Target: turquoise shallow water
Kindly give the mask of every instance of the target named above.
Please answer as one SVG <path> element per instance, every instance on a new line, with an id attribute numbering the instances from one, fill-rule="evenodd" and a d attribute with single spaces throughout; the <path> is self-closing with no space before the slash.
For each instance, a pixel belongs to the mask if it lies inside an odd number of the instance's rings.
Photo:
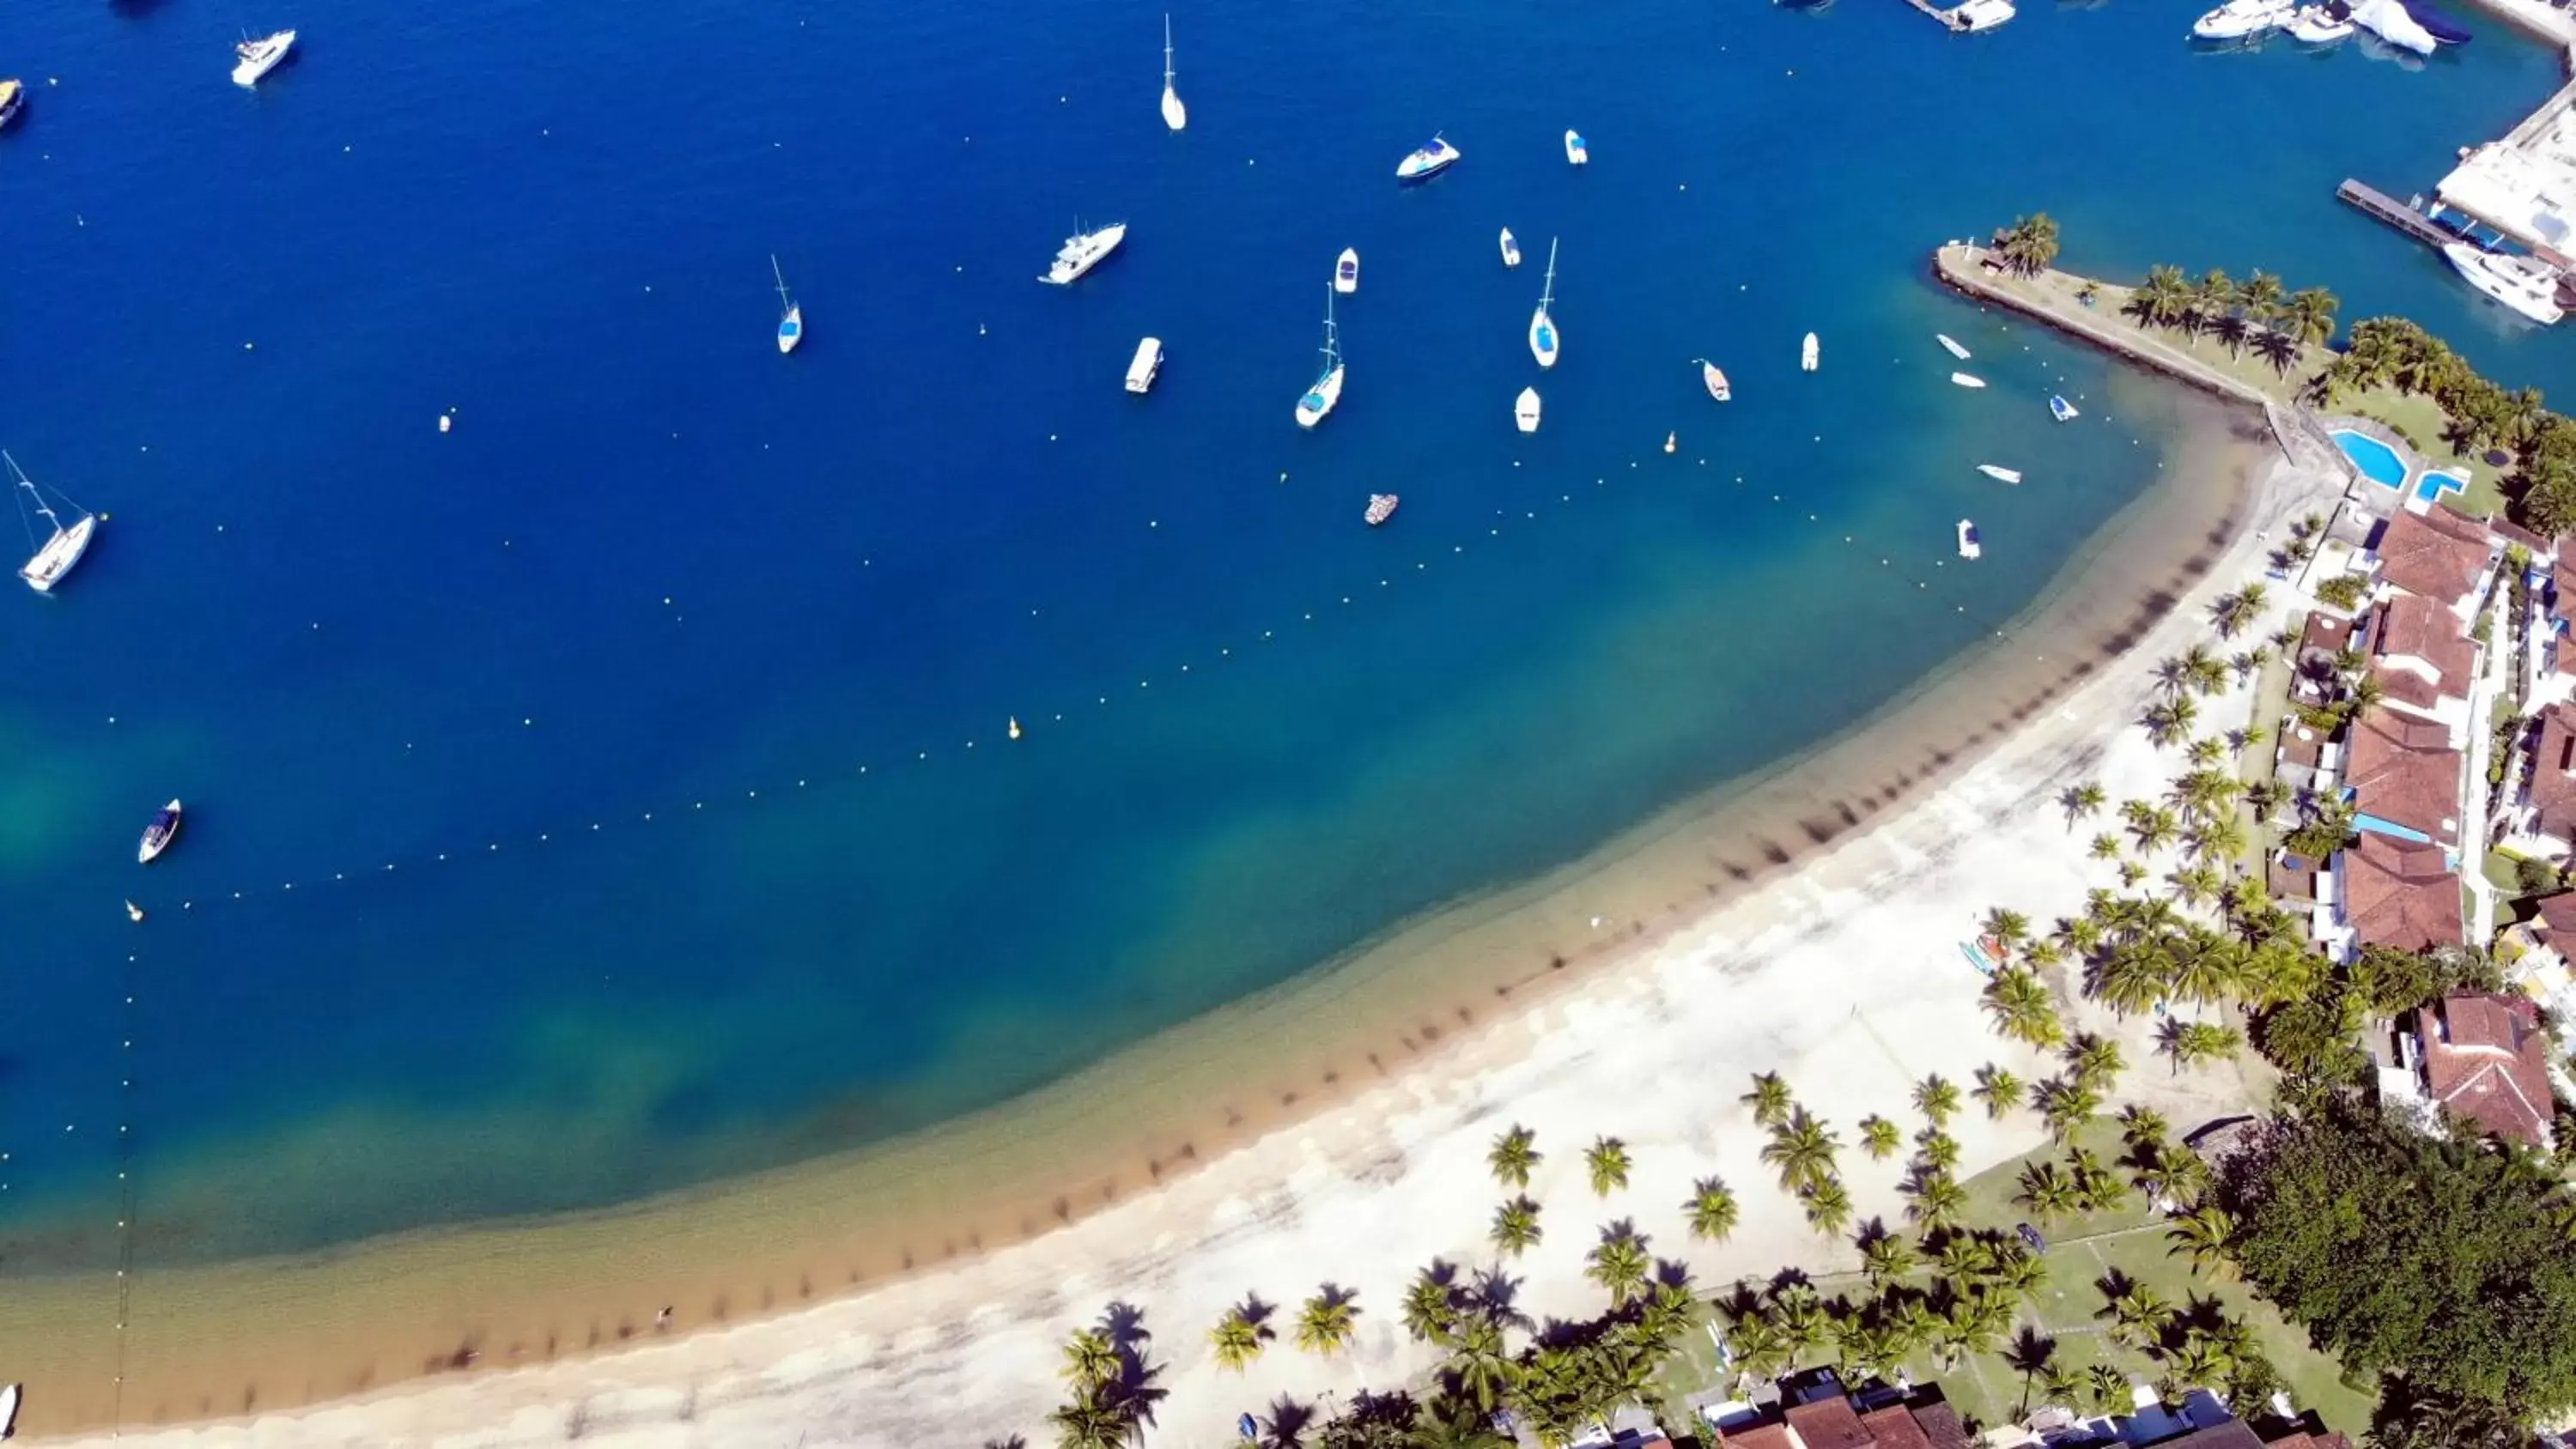
<path id="1" fill-rule="evenodd" d="M 2177 12 L 2033 5 L 2001 33 L 1959 41 L 1898 6 L 1311 6 L 1176 14 L 1187 134 L 1155 119 L 1159 10 L 718 5 L 588 12 L 515 0 L 219 14 L 197 1 L 30 0 L 0 10 L 0 64 L 35 83 L 31 112 L 0 144 L 14 278 L 0 351 L 0 443 L 112 522 L 61 599 L 0 605 L 0 844 L 12 1007 L 0 1021 L 1 1221 L 43 1261 L 95 1261 L 108 1245 L 40 1230 L 100 1216 L 127 1140 L 160 1258 L 309 1245 L 420 1223 L 593 1204 L 877 1138 L 1024 1092 L 1159 1028 L 1294 975 L 1418 910 L 1557 865 L 1655 811 L 1848 725 L 2008 617 L 2155 473 L 2156 441 L 2106 399 L 2097 359 L 1983 319 L 1922 280 L 1928 245 L 2045 206 L 2080 268 L 2265 266 L 2443 330 L 2507 382 L 2561 383 L 2563 355 L 2495 319 L 2442 266 L 2332 202 L 2345 173 L 2405 191 L 2550 90 L 2553 59 L 2497 30 L 2415 72 L 2350 54 L 2195 54 Z M 1364 289 L 1340 308 L 1351 386 L 1312 436 L 1288 417 L 1313 368 L 1321 288 L 1342 245 L 1362 250 Z M 1032 283 L 1075 215 L 1132 223 L 1127 250 L 1069 293 Z M 297 25 L 304 52 L 254 95 L 223 80 L 242 23 Z M 1565 361 L 1541 379 L 1522 339 L 1552 236 Z M 806 307 L 810 340 L 779 360 L 766 259 L 778 252 Z M 170 794 L 191 803 L 182 846 L 145 874 L 132 836 Z M 1467 157 L 1430 186 L 1397 188 L 1393 163 L 1437 128 Z M 1153 332 L 1170 358 L 1149 399 L 1118 388 L 1134 339 Z M 1950 388 L 1935 328 L 1970 343 L 1986 392 Z M 1689 358 L 1725 364 L 1737 401 L 1708 404 Z M 1537 380 L 1545 428 L 1514 434 L 1511 398 Z M 1949 557 L 1962 513 L 1986 542 L 1973 571 Z M 1358 524 L 1370 491 L 1404 496 L 1387 529 Z M 1505 273 L 1493 239 L 1508 224 L 1533 260 Z M 2052 425 L 2047 392 L 2084 399 L 2083 423 Z M 1980 460 L 2024 468 L 2018 491 L 1978 478 Z M 1796 339 L 1814 329 L 1825 369 L 1800 375 Z"/>

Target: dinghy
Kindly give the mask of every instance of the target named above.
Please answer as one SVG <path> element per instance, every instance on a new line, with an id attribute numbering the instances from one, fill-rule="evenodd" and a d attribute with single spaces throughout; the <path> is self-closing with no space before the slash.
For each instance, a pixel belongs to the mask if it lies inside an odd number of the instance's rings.
<path id="1" fill-rule="evenodd" d="M 1344 295 L 1355 293 L 1359 283 L 1359 256 L 1355 248 L 1346 248 L 1340 255 L 1337 261 L 1333 283 L 1335 291 Z"/>
<path id="2" fill-rule="evenodd" d="M 1730 401 L 1731 391 L 1726 374 L 1715 364 L 1705 359 L 1696 359 L 1701 367 L 1703 383 L 1710 396 L 1716 401 L 1722 403 Z"/>
<path id="3" fill-rule="evenodd" d="M 1541 420 L 1542 405 L 1540 396 L 1535 387 L 1525 387 L 1517 400 L 1514 413 L 1515 421 L 1519 431 L 1525 434 L 1536 432 Z"/>
<path id="4" fill-rule="evenodd" d="M 1955 385 L 1963 388 L 1982 389 L 1987 385 L 1984 380 L 1969 373 L 1954 371 L 1948 379 Z"/>
<path id="5" fill-rule="evenodd" d="M 1981 542 L 1976 528 L 1972 521 L 1964 518 L 1957 522 L 1957 550 L 1960 558 L 1974 560 L 1981 557 Z"/>
<path id="6" fill-rule="evenodd" d="M 1578 132 L 1570 129 L 1565 132 L 1564 142 L 1567 159 L 1570 165 L 1581 166 L 1588 164 L 1588 146 Z"/>
<path id="7" fill-rule="evenodd" d="M 1801 352 L 1801 366 L 1804 371 L 1812 372 L 1817 370 L 1819 363 L 1819 340 L 1816 333 L 1811 332 L 1806 334 L 1803 340 Z"/>
<path id="8" fill-rule="evenodd" d="M 1950 355 L 1959 360 L 1968 360 L 1971 355 L 1969 350 L 1948 335 L 1936 333 L 1936 340 Z"/>
<path id="9" fill-rule="evenodd" d="M 2052 415 L 2059 423 L 2071 420 L 2079 415 L 2078 409 L 2061 396 L 2052 395 L 2048 405 Z"/>
<path id="10" fill-rule="evenodd" d="M 1979 464 L 1978 471 L 2001 482 L 2009 484 L 2020 484 L 2024 477 L 2019 471 L 1991 464 Z"/>

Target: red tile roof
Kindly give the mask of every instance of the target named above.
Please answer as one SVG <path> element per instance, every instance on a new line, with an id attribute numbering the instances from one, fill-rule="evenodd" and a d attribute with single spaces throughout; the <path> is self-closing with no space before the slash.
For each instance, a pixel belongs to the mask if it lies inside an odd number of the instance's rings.
<path id="1" fill-rule="evenodd" d="M 2158 1441 L 2156 1449 L 2264 1449 L 2263 1441 L 2242 1420 L 2232 1419 L 2198 1430 L 2178 1438 Z"/>
<path id="2" fill-rule="evenodd" d="M 2561 947 L 2562 951 L 2576 946 L 2576 891 L 2569 891 L 2543 898 L 2537 902 L 2539 922 L 2554 943 L 2562 936 L 2567 944 Z"/>
<path id="3" fill-rule="evenodd" d="M 2460 882 L 2446 863 L 2442 847 L 2404 842 L 2373 832 L 2362 832 L 2357 843 L 2342 852 L 2343 890 L 2348 918 L 2359 943 L 2419 952 L 2441 944 L 2462 945 L 2465 939 Z"/>
<path id="4" fill-rule="evenodd" d="M 2369 712 L 2350 728 L 2346 774 L 2359 811 L 2422 833 L 2441 843 L 2456 843 L 2462 756 L 2447 746 L 2447 732 L 2441 725 L 2404 718 L 2383 710 Z"/>
<path id="5" fill-rule="evenodd" d="M 2529 792 L 2537 815 L 2533 826 L 2538 833 L 2576 841 L 2576 711 L 2564 704 L 2551 704 L 2541 711 L 2533 752 L 2534 762 Z"/>
<path id="6" fill-rule="evenodd" d="M 2479 994 L 2452 996 L 2417 1012 L 2417 1030 L 2423 1046 L 2425 1079 L 2434 1102 L 2492 1134 L 2535 1146 L 2547 1145 L 2553 1108 L 2546 1066 L 2547 1040 L 2537 1023 L 2537 1010 L 2527 998 Z"/>
<path id="7" fill-rule="evenodd" d="M 1934 1449 L 1973 1449 L 1973 1442 L 1950 1404 L 1944 1401 L 1934 1401 L 1914 1408 L 1911 1412 L 1917 1424 L 1930 1439 Z"/>
<path id="8" fill-rule="evenodd" d="M 2308 614 L 2295 657 L 2304 657 L 2312 653 L 2321 653 L 2330 657 L 2340 652 L 2351 640 L 2352 623 L 2350 619 L 2319 609 Z"/>
<path id="9" fill-rule="evenodd" d="M 1786 1410 L 1784 1418 L 1806 1449 L 1871 1449 L 1875 1441 L 1862 1424 L 1847 1398 L 1833 1397 L 1799 1405 Z"/>
<path id="10" fill-rule="evenodd" d="M 2411 594 L 2394 595 L 2381 607 L 2379 623 L 2370 646 L 2372 673 L 2389 695 L 2425 708 L 2441 696 L 2465 698 L 2475 666 L 2475 646 L 2445 604 Z M 2400 659 L 2429 665 L 2437 677 L 2427 680 L 2417 667 L 2391 668 Z"/>
<path id="11" fill-rule="evenodd" d="M 2493 555 L 2489 536 L 2481 525 L 2438 506 L 2421 517 L 2401 509 L 2391 516 L 2376 547 L 2385 580 L 2400 589 L 2436 600 L 2447 608 L 2472 591 Z"/>
<path id="12" fill-rule="evenodd" d="M 1900 1405 L 1883 1408 L 1862 1416 L 1859 1423 L 1869 1436 L 1869 1442 L 1881 1449 L 1934 1449 L 1933 1442 L 1918 1423 L 1910 1411 Z"/>
<path id="13" fill-rule="evenodd" d="M 1720 1443 L 1726 1446 L 1739 1446 L 1743 1449 L 1798 1449 L 1786 1426 L 1778 1423 L 1765 1422 L 1741 1428 L 1720 1430 Z"/>

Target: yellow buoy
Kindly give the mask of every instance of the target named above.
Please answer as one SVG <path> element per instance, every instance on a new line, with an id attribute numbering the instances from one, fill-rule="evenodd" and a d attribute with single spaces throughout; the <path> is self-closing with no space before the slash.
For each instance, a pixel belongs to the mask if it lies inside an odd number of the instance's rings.
<path id="1" fill-rule="evenodd" d="M 1008 727 L 1008 735 L 1010 739 L 1017 740 L 1022 736 L 1022 730 L 1015 716 L 1009 718 Z"/>

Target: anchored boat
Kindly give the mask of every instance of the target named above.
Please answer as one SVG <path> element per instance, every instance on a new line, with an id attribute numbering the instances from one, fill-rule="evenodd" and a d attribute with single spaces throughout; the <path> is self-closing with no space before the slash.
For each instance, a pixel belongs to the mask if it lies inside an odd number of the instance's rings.
<path id="1" fill-rule="evenodd" d="M 1946 334 L 1936 333 L 1936 340 L 1950 355 L 1959 360 L 1968 360 L 1971 355 L 1968 349 Z"/>
<path id="2" fill-rule="evenodd" d="M 1983 389 L 1986 385 L 1984 380 L 1966 372 L 1954 371 L 1948 378 L 1955 386 L 1971 389 Z"/>
<path id="3" fill-rule="evenodd" d="M 1585 141 L 1575 130 L 1570 129 L 1565 132 L 1564 141 L 1566 154 L 1569 164 L 1576 166 L 1588 165 L 1588 147 Z"/>
<path id="4" fill-rule="evenodd" d="M 2061 396 L 2052 394 L 2048 405 L 2053 418 L 2060 423 L 2071 420 L 2079 415 L 2078 409 Z"/>
<path id="5" fill-rule="evenodd" d="M 1187 122 L 1186 108 L 1176 93 L 1174 79 L 1173 51 L 1169 18 L 1167 13 L 1164 17 L 1165 42 L 1164 49 L 1165 62 L 1163 90 L 1160 103 L 1161 115 L 1169 130 L 1176 133 L 1184 130 Z"/>
<path id="6" fill-rule="evenodd" d="M 25 101 L 25 92 L 21 83 L 13 78 L 0 80 L 0 128 L 4 128 L 22 111 Z"/>
<path id="7" fill-rule="evenodd" d="M 1540 425 L 1542 407 L 1540 395 L 1534 387 L 1525 387 L 1517 400 L 1514 412 L 1515 421 L 1519 431 L 1525 434 L 1534 433 Z"/>
<path id="8" fill-rule="evenodd" d="M 1400 181 L 1415 181 L 1426 179 L 1460 160 L 1460 151 L 1437 133 L 1432 140 L 1406 156 L 1399 164 L 1396 175 Z"/>
<path id="9" fill-rule="evenodd" d="M 1159 339 L 1149 336 L 1140 341 L 1126 376 L 1125 387 L 1131 393 L 1140 395 L 1148 392 L 1158 373 L 1162 358 L 1162 346 Z"/>
<path id="10" fill-rule="evenodd" d="M 1981 543 L 1978 532 L 1972 521 L 1964 518 L 1957 522 L 1957 548 L 1959 556 L 1972 561 L 1981 557 Z"/>
<path id="11" fill-rule="evenodd" d="M 2001 482 L 2009 484 L 2020 484 L 2023 476 L 2019 471 L 1991 464 L 1979 464 L 1978 471 Z"/>
<path id="12" fill-rule="evenodd" d="M 1694 360 L 1700 364 L 1703 383 L 1710 396 L 1716 401 L 1722 403 L 1729 401 L 1731 397 L 1731 389 L 1725 373 L 1715 364 L 1703 358 Z"/>
<path id="13" fill-rule="evenodd" d="M 1118 248 L 1128 229 L 1124 222 L 1087 232 L 1078 230 L 1063 243 L 1048 273 L 1038 279 L 1054 285 L 1068 285 L 1081 277 Z"/>
<path id="14" fill-rule="evenodd" d="M 1557 245 L 1552 238 L 1550 256 L 1541 299 L 1533 315 L 1529 329 L 1529 345 L 1538 364 L 1543 368 L 1553 368 L 1560 350 L 1560 336 L 1550 314 Z"/>
<path id="15" fill-rule="evenodd" d="M 253 87 L 285 58 L 295 43 L 297 33 L 289 28 L 258 39 L 246 38 L 236 45 L 237 63 L 232 72 L 232 80 L 241 87 Z"/>
<path id="16" fill-rule="evenodd" d="M 1355 248 L 1346 248 L 1338 257 L 1333 280 L 1334 290 L 1344 295 L 1355 293 L 1359 284 L 1359 255 Z"/>
<path id="17" fill-rule="evenodd" d="M 2560 274 L 2535 258 L 2488 252 L 2464 242 L 2450 242 L 2441 247 L 2444 257 L 2473 287 L 2531 321 L 2545 325 L 2555 324 L 2564 314 L 2555 297 Z"/>
<path id="18" fill-rule="evenodd" d="M 64 523 L 41 491 L 4 451 L 0 455 L 21 495 L 20 509 L 35 551 L 18 573 L 38 593 L 48 593 L 79 561 L 91 540 L 97 519 L 56 490 L 54 496 L 77 515 L 69 525 Z M 46 520 L 52 531 L 42 539 L 37 539 L 33 518 L 27 516 L 31 505 L 33 514 Z"/>
<path id="19" fill-rule="evenodd" d="M 801 306 L 794 301 L 785 283 L 774 253 L 771 257 L 776 288 L 781 300 L 783 311 L 776 333 L 778 349 L 782 355 L 792 352 L 801 341 L 802 333 Z"/>
<path id="20" fill-rule="evenodd" d="M 1370 526 L 1374 527 L 1382 524 L 1395 513 L 1399 501 L 1398 494 L 1373 494 L 1364 513 L 1364 521 Z"/>
<path id="21" fill-rule="evenodd" d="M 1820 356 L 1819 341 L 1817 334 L 1810 332 L 1804 336 L 1801 351 L 1801 368 L 1805 371 L 1812 372 L 1817 370 Z"/>
<path id="22" fill-rule="evenodd" d="M 1515 268 L 1520 264 L 1521 254 L 1511 230 L 1507 226 L 1500 231 L 1499 245 L 1503 263 L 1507 269 Z"/>
<path id="23" fill-rule="evenodd" d="M 156 813 L 143 832 L 138 850 L 138 863 L 150 864 L 169 848 L 180 829 L 182 814 L 181 801 L 174 799 Z"/>
<path id="24" fill-rule="evenodd" d="M 1296 405 L 1295 416 L 1300 427 L 1311 429 L 1336 406 L 1344 384 L 1345 367 L 1337 347 L 1337 332 L 1331 305 L 1332 291 L 1328 288 L 1323 348 L 1326 367 Z"/>

